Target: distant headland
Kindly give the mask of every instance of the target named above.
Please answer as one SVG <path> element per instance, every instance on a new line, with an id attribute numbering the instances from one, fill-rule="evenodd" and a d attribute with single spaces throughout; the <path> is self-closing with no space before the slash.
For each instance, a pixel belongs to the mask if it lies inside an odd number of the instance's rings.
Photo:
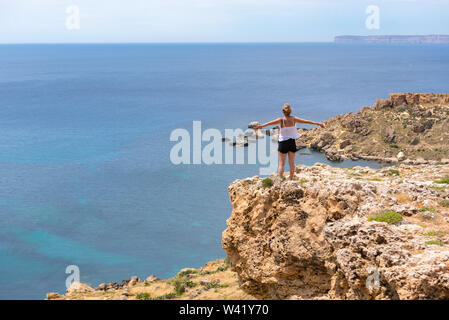
<path id="1" fill-rule="evenodd" d="M 364 36 L 345 35 L 341 36 L 336 36 L 334 40 L 335 43 L 367 43 L 390 44 L 449 44 L 449 35 L 382 35 Z"/>

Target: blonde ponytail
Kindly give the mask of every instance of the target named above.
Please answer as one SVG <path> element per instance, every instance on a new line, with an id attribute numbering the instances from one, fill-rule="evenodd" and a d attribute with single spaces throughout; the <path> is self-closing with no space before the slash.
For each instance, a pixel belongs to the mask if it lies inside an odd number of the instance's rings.
<path id="1" fill-rule="evenodd" d="M 287 117 L 290 116 L 290 115 L 292 111 L 292 109 L 290 105 L 288 104 L 284 104 L 283 108 L 282 106 L 282 110 L 283 114 Z"/>

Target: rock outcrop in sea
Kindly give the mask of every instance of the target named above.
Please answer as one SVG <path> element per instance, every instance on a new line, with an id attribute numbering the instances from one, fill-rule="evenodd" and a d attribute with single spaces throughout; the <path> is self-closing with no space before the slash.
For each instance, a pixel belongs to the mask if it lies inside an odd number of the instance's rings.
<path id="1" fill-rule="evenodd" d="M 378 170 L 361 167 L 348 169 L 334 168 L 321 163 L 310 167 L 297 165 L 294 181 L 286 181 L 279 178 L 263 179 L 256 177 L 234 181 L 228 189 L 233 209 L 222 238 L 223 247 L 229 257 L 232 270 L 238 274 L 240 286 L 244 291 L 261 299 L 449 299 L 449 165 L 428 165 L 412 166 L 403 164 Z"/>

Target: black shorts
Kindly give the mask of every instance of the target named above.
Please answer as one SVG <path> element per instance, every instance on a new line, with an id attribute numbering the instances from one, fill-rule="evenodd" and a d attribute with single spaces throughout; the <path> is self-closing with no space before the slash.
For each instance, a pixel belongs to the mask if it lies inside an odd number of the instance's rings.
<path id="1" fill-rule="evenodd" d="M 289 140 L 281 141 L 280 140 L 278 147 L 278 151 L 285 154 L 285 153 L 292 152 L 296 152 L 297 150 L 295 139 L 287 139 Z"/>

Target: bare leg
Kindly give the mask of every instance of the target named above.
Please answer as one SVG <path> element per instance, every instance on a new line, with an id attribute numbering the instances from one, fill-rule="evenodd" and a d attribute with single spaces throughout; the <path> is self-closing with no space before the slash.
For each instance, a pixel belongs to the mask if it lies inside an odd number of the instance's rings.
<path id="1" fill-rule="evenodd" d="M 295 152 L 288 152 L 288 158 L 290 171 L 290 175 L 289 179 L 292 180 L 293 180 L 295 171 Z"/>
<path id="2" fill-rule="evenodd" d="M 287 154 L 285 153 L 278 152 L 279 154 L 279 167 L 278 171 L 279 177 L 283 178 L 284 170 Z"/>

